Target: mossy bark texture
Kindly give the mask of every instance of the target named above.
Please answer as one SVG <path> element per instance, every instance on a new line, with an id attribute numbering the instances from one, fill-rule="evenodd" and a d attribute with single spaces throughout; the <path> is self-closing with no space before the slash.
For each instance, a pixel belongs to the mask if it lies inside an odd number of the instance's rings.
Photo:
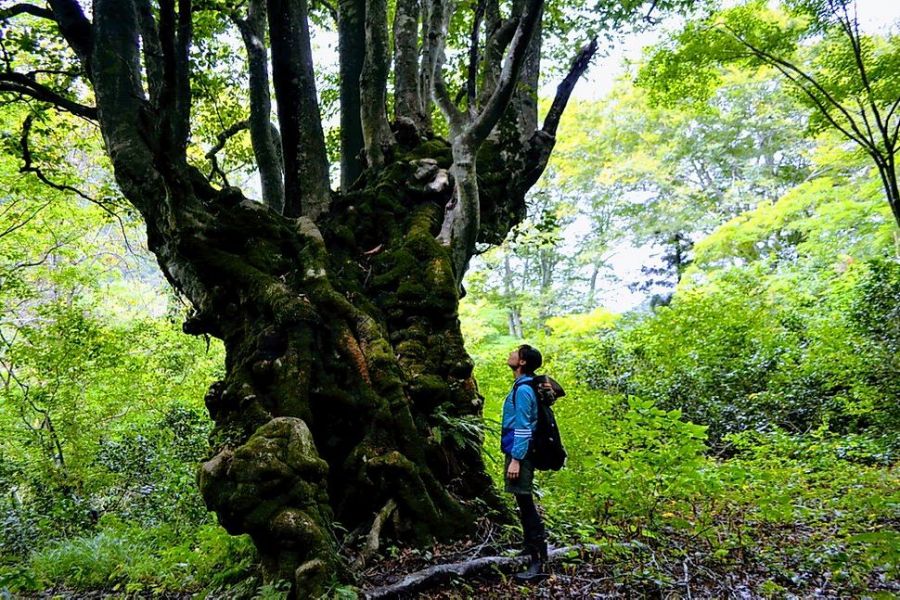
<path id="1" fill-rule="evenodd" d="M 230 533 L 249 533 L 260 551 L 267 578 L 292 580 L 299 597 L 320 593 L 331 582 L 346 577 L 335 531 L 367 531 L 380 508 L 393 499 L 397 513 L 381 533 L 415 545 L 461 536 L 471 531 L 475 516 L 498 504 L 481 456 L 482 439 L 471 426 L 480 424 L 482 407 L 459 327 L 457 285 L 449 252 L 437 239 L 444 207 L 452 194 L 450 145 L 437 139 L 399 151 L 383 169 L 363 173 L 354 190 L 332 198 L 330 211 L 317 220 L 284 217 L 230 189 L 215 191 L 196 181 L 183 190 L 181 206 L 194 206 L 194 210 L 175 209 L 180 225 L 172 230 L 169 219 L 150 221 L 152 246 L 171 281 L 191 299 L 197 311 L 184 325 L 187 333 L 212 335 L 223 340 L 226 351 L 226 377 L 211 386 L 205 401 L 214 423 L 210 455 L 199 470 L 198 480 L 204 499 Z M 503 195 L 505 205 L 517 185 L 497 178 L 497 186 L 486 185 L 482 193 Z M 154 236 L 154 222 L 167 231 Z"/>
<path id="2" fill-rule="evenodd" d="M 258 548 L 267 580 L 289 579 L 294 597 L 319 597 L 331 584 L 353 579 L 344 559 L 354 533 L 377 531 L 400 542 L 421 545 L 466 534 L 484 509 L 500 506 L 482 460 L 482 407 L 457 320 L 460 282 L 477 243 L 497 243 L 525 216 L 525 194 L 543 170 L 555 140 L 553 133 L 572 87 L 562 88 L 541 130 L 532 119 L 506 119 L 498 135 L 488 136 L 510 101 L 543 2 L 530 0 L 512 35 L 509 56 L 482 111 L 464 115 L 441 94 L 453 124 L 452 142 L 437 139 L 421 117 L 430 114 L 432 80 L 442 59 L 448 6 L 434 0 L 422 49 L 418 103 L 388 126 L 384 104 L 388 53 L 385 5 L 377 0 L 342 0 L 338 3 L 341 34 L 342 147 L 345 151 L 342 193 L 331 192 L 313 81 L 305 2 L 266 0 L 283 155 L 261 152 L 260 161 L 285 174 L 283 214 L 267 192 L 266 203 L 252 201 L 235 188 L 216 189 L 188 159 L 191 83 L 192 0 L 158 2 L 158 15 L 130 0 L 93 0 L 92 22 L 76 0 L 50 0 L 52 18 L 80 62 L 94 92 L 97 120 L 121 191 L 146 220 L 148 244 L 168 281 L 194 306 L 184 332 L 220 338 L 226 350 L 225 378 L 211 385 L 205 401 L 214 424 L 209 453 L 198 470 L 199 487 L 206 502 L 229 532 L 249 534 Z M 407 50 L 414 46 L 416 11 L 405 3 L 394 26 Z M 250 45 L 262 61 L 262 3 L 251 3 Z M 370 137 L 359 124 L 357 83 L 373 105 L 362 111 L 382 132 Z M 399 91 L 413 90 L 413 55 L 397 52 L 409 83 Z M 347 60 L 363 45 L 371 55 L 363 62 Z M 573 66 L 572 86 L 594 51 Z M 267 73 L 259 67 L 254 76 L 257 88 Z M 442 229 L 462 233 L 442 237 Z"/>

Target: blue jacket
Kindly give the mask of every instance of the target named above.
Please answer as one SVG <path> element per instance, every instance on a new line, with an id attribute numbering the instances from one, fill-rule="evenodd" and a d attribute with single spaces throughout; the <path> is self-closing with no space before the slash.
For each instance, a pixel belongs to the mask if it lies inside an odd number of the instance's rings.
<path id="1" fill-rule="evenodd" d="M 527 454 L 531 438 L 537 424 L 537 400 L 534 390 L 526 383 L 533 378 L 527 375 L 521 375 L 515 382 L 503 404 L 501 427 L 501 450 L 515 459 L 523 459 Z M 515 392 L 515 404 L 513 400 L 513 392 Z"/>

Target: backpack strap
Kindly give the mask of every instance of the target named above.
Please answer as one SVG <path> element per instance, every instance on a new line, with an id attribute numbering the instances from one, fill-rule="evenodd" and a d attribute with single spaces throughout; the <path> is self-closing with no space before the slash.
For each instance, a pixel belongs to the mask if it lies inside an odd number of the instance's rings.
<path id="1" fill-rule="evenodd" d="M 530 385 L 533 378 L 527 381 L 519 381 L 515 382 L 512 392 L 512 400 L 514 408 L 516 408 L 516 393 L 519 387 L 523 385 Z"/>

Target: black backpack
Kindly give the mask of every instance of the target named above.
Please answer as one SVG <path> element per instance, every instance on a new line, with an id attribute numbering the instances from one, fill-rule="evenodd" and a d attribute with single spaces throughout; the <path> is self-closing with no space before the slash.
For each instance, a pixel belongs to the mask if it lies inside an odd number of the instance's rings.
<path id="1" fill-rule="evenodd" d="M 557 398 L 565 396 L 565 392 L 557 382 L 548 376 L 544 375 L 534 376 L 529 382 L 520 382 L 514 386 L 512 400 L 515 407 L 515 393 L 519 386 L 527 383 L 534 391 L 537 398 L 538 415 L 536 428 L 532 435 L 530 447 L 527 455 L 536 470 L 551 470 L 558 471 L 564 466 L 567 455 L 562 443 L 554 413 L 551 407 Z M 545 383 L 550 383 L 550 389 L 541 386 Z"/>

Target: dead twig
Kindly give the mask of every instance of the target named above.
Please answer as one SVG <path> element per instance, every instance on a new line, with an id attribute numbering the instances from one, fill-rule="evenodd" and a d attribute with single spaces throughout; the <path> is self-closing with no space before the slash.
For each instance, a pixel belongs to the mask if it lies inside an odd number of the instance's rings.
<path id="1" fill-rule="evenodd" d="M 368 600 L 394 598 L 420 591 L 455 577 L 470 577 L 493 570 L 507 571 L 524 566 L 529 559 L 525 556 L 513 557 L 488 556 L 461 562 L 432 566 L 410 574 L 393 584 L 372 589 L 364 592 L 364 597 Z M 582 555 L 587 554 L 596 554 L 601 551 L 601 547 L 597 545 L 578 545 L 555 549 L 548 553 L 548 561 L 554 561 L 565 557 L 574 551 Z"/>

